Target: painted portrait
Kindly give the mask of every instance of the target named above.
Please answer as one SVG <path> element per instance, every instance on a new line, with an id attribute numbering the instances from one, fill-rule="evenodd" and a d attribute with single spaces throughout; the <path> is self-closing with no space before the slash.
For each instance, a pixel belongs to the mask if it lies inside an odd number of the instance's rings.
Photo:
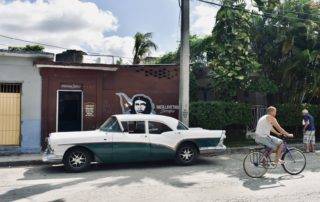
<path id="1" fill-rule="evenodd" d="M 150 97 L 143 94 L 137 94 L 132 97 L 133 98 L 128 97 L 125 93 L 122 93 L 116 93 L 116 95 L 118 95 L 120 99 L 120 103 L 122 111 L 122 113 L 127 114 L 155 114 L 155 106 Z"/>

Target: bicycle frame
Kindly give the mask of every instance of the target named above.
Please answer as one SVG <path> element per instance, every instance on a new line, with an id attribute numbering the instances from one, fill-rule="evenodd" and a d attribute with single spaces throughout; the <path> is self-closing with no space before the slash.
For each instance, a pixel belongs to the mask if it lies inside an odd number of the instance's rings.
<path id="1" fill-rule="evenodd" d="M 290 151 L 290 148 L 288 147 L 286 142 L 284 141 L 283 140 L 283 146 L 281 159 L 282 157 L 283 159 L 283 155 L 286 153 L 288 153 L 290 158 L 294 161 L 292 162 L 296 162 L 294 158 L 293 159 L 292 155 Z"/>
<path id="2" fill-rule="evenodd" d="M 264 155 L 259 158 L 258 156 L 254 156 L 253 159 L 254 157 L 253 161 L 251 158 L 250 161 L 256 166 L 258 165 L 261 160 L 262 157 L 266 157 L 268 162 L 262 162 L 267 164 L 266 165 L 268 166 L 268 169 L 273 169 L 277 167 L 277 165 L 271 165 L 271 161 L 272 162 L 270 157 L 273 151 L 272 149 L 265 146 L 261 149 L 254 149 L 258 151 L 264 150 L 262 152 L 263 154 Z M 292 156 L 286 142 L 284 141 L 283 140 L 282 150 L 281 159 L 285 153 L 289 153 L 291 159 L 293 159 L 295 161 L 292 157 Z"/>
<path id="3" fill-rule="evenodd" d="M 245 162 L 247 162 L 247 160 L 256 167 L 264 168 L 266 170 L 261 170 L 260 168 L 259 173 L 260 171 L 261 175 L 257 174 L 258 175 L 254 177 L 260 177 L 264 175 L 269 169 L 274 169 L 276 168 L 278 164 L 276 164 L 272 161 L 270 157 L 273 151 L 272 149 L 265 146 L 264 147 L 254 148 L 250 149 L 250 150 L 249 154 L 247 154 L 243 162 L 243 166 L 245 171 L 248 176 L 252 177 L 256 174 L 251 175 L 249 171 L 246 169 Z M 281 159 L 286 161 L 286 164 L 281 164 L 281 165 L 286 172 L 292 175 L 296 175 L 300 173 L 304 170 L 306 163 L 306 159 L 303 153 L 299 150 L 293 147 L 288 147 L 287 143 L 283 139 L 283 142 L 281 150 L 282 154 L 281 155 Z M 296 170 L 296 168 L 295 167 L 292 171 L 291 169 L 292 163 L 300 162 L 301 160 L 303 164 L 297 164 L 302 167 L 301 168 L 299 167 L 300 170 Z M 300 155 L 297 159 L 295 156 L 296 154 Z"/>

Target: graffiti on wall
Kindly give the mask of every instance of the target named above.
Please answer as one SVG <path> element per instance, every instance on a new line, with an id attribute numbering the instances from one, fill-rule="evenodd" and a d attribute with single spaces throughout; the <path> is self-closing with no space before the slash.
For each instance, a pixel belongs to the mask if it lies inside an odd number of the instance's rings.
<path id="1" fill-rule="evenodd" d="M 132 97 L 132 98 L 128 97 L 125 93 L 120 92 L 115 94 L 120 97 L 120 103 L 123 115 L 124 114 L 156 114 L 156 109 L 159 115 L 160 114 L 174 114 L 178 109 L 179 111 L 179 106 L 177 105 L 155 105 L 150 97 L 144 94 L 137 94 Z"/>
<path id="2" fill-rule="evenodd" d="M 156 105 L 156 109 L 159 110 L 159 114 L 174 114 L 178 109 L 179 111 L 179 106 L 177 105 Z"/>
<path id="3" fill-rule="evenodd" d="M 155 106 L 153 102 L 152 102 L 151 98 L 143 94 L 137 94 L 130 98 L 124 93 L 120 92 L 115 94 L 118 95 L 120 99 L 120 104 L 122 109 L 122 113 L 125 114 L 155 114 L 155 110 L 154 112 Z"/>

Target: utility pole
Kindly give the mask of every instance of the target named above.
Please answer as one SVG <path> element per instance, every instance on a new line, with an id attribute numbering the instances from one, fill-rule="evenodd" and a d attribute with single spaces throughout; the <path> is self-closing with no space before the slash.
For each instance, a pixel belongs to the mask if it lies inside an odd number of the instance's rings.
<path id="1" fill-rule="evenodd" d="M 189 33 L 190 16 L 189 11 L 190 4 L 190 0 L 181 0 L 181 33 L 180 56 L 180 72 L 179 95 L 179 107 L 180 109 L 179 114 L 179 118 L 184 124 L 188 126 L 189 124 L 189 74 L 190 68 L 189 70 L 190 60 Z"/>

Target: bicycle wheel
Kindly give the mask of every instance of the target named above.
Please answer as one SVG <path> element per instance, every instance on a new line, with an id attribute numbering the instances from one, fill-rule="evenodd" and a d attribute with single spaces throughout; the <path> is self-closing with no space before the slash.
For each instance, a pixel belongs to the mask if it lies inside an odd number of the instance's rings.
<path id="1" fill-rule="evenodd" d="M 301 150 L 294 148 L 290 148 L 283 154 L 282 159 L 285 163 L 282 166 L 284 170 L 288 173 L 292 175 L 296 175 L 301 173 L 305 168 L 306 164 L 306 160 L 305 156 Z"/>
<path id="2" fill-rule="evenodd" d="M 255 151 L 251 152 L 244 158 L 243 165 L 244 170 L 246 174 L 250 177 L 255 178 L 259 178 L 263 176 L 267 171 L 268 169 L 268 165 L 270 161 L 262 152 L 258 151 Z"/>

